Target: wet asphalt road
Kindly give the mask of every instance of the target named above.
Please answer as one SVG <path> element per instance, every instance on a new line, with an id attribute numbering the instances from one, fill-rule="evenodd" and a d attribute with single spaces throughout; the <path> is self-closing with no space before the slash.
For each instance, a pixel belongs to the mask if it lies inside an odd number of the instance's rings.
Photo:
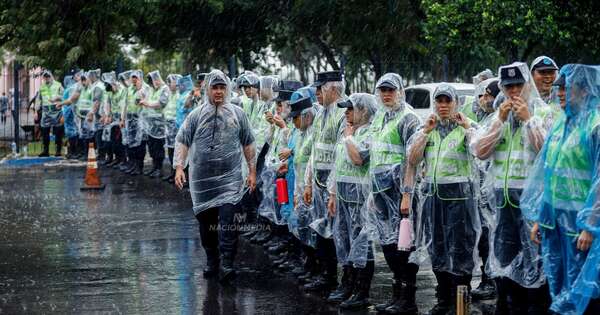
<path id="1" fill-rule="evenodd" d="M 326 304 L 321 296 L 303 293 L 292 276 L 276 272 L 269 265 L 269 257 L 260 247 L 241 240 L 237 264 L 240 273 L 233 286 L 223 286 L 214 281 L 208 281 L 201 276 L 205 258 L 200 242 L 196 221 L 193 215 L 189 193 L 179 191 L 163 182 L 142 177 L 129 178 L 117 171 L 100 169 L 102 181 L 107 184 L 104 192 L 83 192 L 79 190 L 84 174 L 84 167 L 30 167 L 26 168 L 0 168 L 0 314 L 34 314 L 41 313 L 74 314 L 338 314 L 337 307 Z M 371 290 L 371 302 L 376 303 L 385 301 L 391 293 L 391 275 L 379 253 L 376 259 L 376 273 Z M 435 281 L 429 271 L 420 271 L 418 280 L 419 290 L 417 294 L 420 311 L 425 314 L 435 302 L 434 291 Z M 372 308 L 361 312 L 344 312 L 348 314 L 375 313 Z"/>

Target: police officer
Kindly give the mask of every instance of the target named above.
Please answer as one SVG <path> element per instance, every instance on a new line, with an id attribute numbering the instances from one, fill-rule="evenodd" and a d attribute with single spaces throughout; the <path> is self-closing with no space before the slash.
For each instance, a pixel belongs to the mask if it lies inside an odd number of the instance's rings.
<path id="1" fill-rule="evenodd" d="M 370 140 L 370 125 L 377 109 L 377 102 L 373 94 L 361 93 L 354 93 L 345 101 L 339 102 L 337 106 L 345 109 L 346 124 L 335 150 L 335 167 L 329 179 L 329 199 L 328 208 L 330 216 L 334 217 L 333 236 L 335 243 L 338 262 L 342 265 L 343 273 L 349 275 L 342 278 L 342 294 L 336 295 L 332 301 L 340 302 L 340 309 L 354 309 L 365 308 L 370 304 L 368 300 L 371 281 L 374 273 L 373 238 L 374 232 L 372 221 L 369 217 L 373 212 L 368 207 L 367 201 L 370 194 L 369 162 Z"/>
<path id="2" fill-rule="evenodd" d="M 163 81 L 158 70 L 149 73 L 148 76 L 151 82 L 152 86 L 150 93 L 147 98 L 140 101 L 140 105 L 143 107 L 141 114 L 144 120 L 148 139 L 147 144 L 149 153 L 153 161 L 153 167 L 143 174 L 153 178 L 158 178 L 162 176 L 162 166 L 165 155 L 164 144 L 165 146 L 166 128 L 163 110 L 166 106 L 170 98 L 170 89 Z"/>
<path id="3" fill-rule="evenodd" d="M 166 79 L 166 83 L 170 91 L 169 101 L 163 111 L 166 125 L 166 131 L 165 146 L 167 149 L 170 165 L 174 164 L 173 163 L 175 137 L 178 129 L 176 123 L 177 101 L 180 97 L 179 89 L 177 87 L 177 82 L 182 76 L 178 74 L 169 74 Z M 172 183 L 174 182 L 175 171 L 171 168 L 172 170 L 170 174 L 163 177 L 162 180 Z"/>
<path id="4" fill-rule="evenodd" d="M 538 250 L 529 238 L 530 223 L 523 218 L 519 204 L 520 196 L 530 169 L 544 141 L 548 126 L 552 119 L 552 110 L 541 100 L 526 64 L 517 62 L 499 68 L 500 86 L 505 97 L 497 111 L 477 133 L 473 139 L 474 152 L 480 160 L 490 159 L 491 165 L 485 185 L 494 191 L 490 203 L 497 208 L 492 227 L 490 245 L 490 254 L 487 267 L 491 276 L 495 278 L 499 297 L 497 301 L 496 310 L 501 314 L 509 312 L 518 313 L 542 313 L 547 307 L 547 291 L 544 287 L 545 280 L 541 268 Z"/>
<path id="5" fill-rule="evenodd" d="M 40 124 L 42 136 L 43 150 L 39 156 L 41 157 L 45 157 L 49 156 L 50 130 L 54 134 L 56 147 L 55 156 L 61 156 L 62 144 L 62 140 L 64 132 L 63 124 L 61 121 L 62 116 L 61 105 L 56 106 L 56 102 L 61 102 L 63 92 L 63 88 L 60 82 L 56 81 L 50 71 L 45 70 L 42 75 L 43 81 L 38 94 L 38 106 L 36 109 L 36 119 L 41 107 L 41 117 Z"/>
<path id="6" fill-rule="evenodd" d="M 372 194 L 375 205 L 375 223 L 380 244 L 387 264 L 393 274 L 393 296 L 388 302 L 376 305 L 376 310 L 381 312 L 398 313 L 414 313 L 418 311 L 415 303 L 417 264 L 407 262 L 411 252 L 398 251 L 397 244 L 401 213 L 408 216 L 412 198 L 412 187 L 404 185 L 404 178 L 408 164 L 406 158 L 406 147 L 410 138 L 417 130 L 421 123 L 409 104 L 404 99 L 405 95 L 401 77 L 395 73 L 386 73 L 377 82 L 375 88 L 379 109 L 372 123 L 372 144 L 369 171 L 372 183 Z"/>
<path id="7" fill-rule="evenodd" d="M 319 261 L 320 275 L 311 282 L 304 285 L 304 289 L 311 291 L 329 290 L 337 286 L 337 261 L 334 242 L 332 238 L 332 218 L 328 215 L 327 206 L 328 196 L 327 181 L 335 162 L 334 157 L 335 145 L 338 141 L 339 131 L 342 127 L 344 122 L 344 111 L 335 105 L 344 98 L 345 85 L 341 71 L 319 72 L 313 85 L 322 93 L 323 103 L 315 118 L 313 132 L 313 145 L 306 173 L 306 183 L 304 193 L 304 200 L 307 205 L 313 202 L 314 207 L 310 220 L 312 221 L 310 227 L 317 233 L 316 246 L 316 254 Z M 344 288 L 340 285 L 335 291 L 331 292 L 328 299 L 337 300 L 337 296 L 344 294 Z M 345 272 L 342 277 L 350 277 L 349 273 Z"/>
<path id="8" fill-rule="evenodd" d="M 436 295 L 438 302 L 428 314 L 445 314 L 455 309 L 456 287 L 463 284 L 469 288 L 475 263 L 475 246 L 481 231 L 480 217 L 476 204 L 474 186 L 479 182 L 471 180 L 478 177 L 473 159 L 469 151 L 469 142 L 474 129 L 475 123 L 457 110 L 458 96 L 456 90 L 447 83 L 441 83 L 434 92 L 435 112 L 426 121 L 421 131 L 415 134 L 410 141 L 408 152 L 411 168 L 417 167 L 420 162 L 424 160 L 424 176 L 419 194 L 424 202 L 418 206 L 419 219 L 416 238 L 418 246 L 426 247 L 437 282 Z M 413 182 L 411 178 L 406 182 Z M 411 171 L 407 174 L 415 174 Z"/>
<path id="9" fill-rule="evenodd" d="M 536 222 L 531 233 L 532 240 L 539 244 L 541 239 L 542 259 L 552 298 L 551 311 L 560 314 L 597 314 L 600 310 L 599 295 L 596 289 L 600 283 L 598 276 L 598 258 L 591 254 L 598 250 L 598 244 L 595 240 L 598 236 L 598 203 L 600 183 L 598 179 L 598 167 L 600 163 L 600 114 L 598 110 L 598 99 L 600 95 L 600 67 L 575 64 L 567 64 L 561 70 L 556 83 L 568 98 L 564 97 L 565 115 L 556 122 L 551 131 L 528 180 L 521 199 L 521 206 L 527 218 Z"/>
<path id="10" fill-rule="evenodd" d="M 131 72 L 131 85 L 128 90 L 125 110 L 124 110 L 126 119 L 125 123 L 126 133 L 127 150 L 129 155 L 130 167 L 124 172 L 134 176 L 143 174 L 143 165 L 146 152 L 146 143 L 147 137 L 143 119 L 140 114 L 143 107 L 140 103 L 149 96 L 150 90 L 149 86 L 143 81 L 143 72 L 140 70 L 135 70 Z"/>

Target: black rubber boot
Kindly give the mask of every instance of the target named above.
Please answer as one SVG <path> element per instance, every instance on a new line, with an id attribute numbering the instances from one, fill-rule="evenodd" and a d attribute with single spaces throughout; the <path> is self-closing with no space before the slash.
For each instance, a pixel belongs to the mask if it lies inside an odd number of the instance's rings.
<path id="1" fill-rule="evenodd" d="M 390 300 L 388 302 L 376 305 L 375 308 L 378 312 L 385 312 L 386 309 L 396 303 L 396 301 L 400 300 L 402 296 L 403 288 L 402 283 L 398 280 L 394 280 L 393 284 L 392 285 L 392 296 Z"/>
<path id="2" fill-rule="evenodd" d="M 374 271 L 374 260 L 369 260 L 365 268 L 355 269 L 356 275 L 356 281 L 354 287 L 353 294 L 346 300 L 341 303 L 340 306 L 341 309 L 362 309 L 366 308 L 370 305 L 369 298 L 369 292 Z"/>
<path id="3" fill-rule="evenodd" d="M 326 302 L 333 303 L 340 303 L 346 300 L 351 296 L 353 291 L 356 278 L 356 274 L 355 269 L 351 266 L 344 266 L 341 281 L 339 285 L 335 291 L 331 292 Z"/>
<path id="4" fill-rule="evenodd" d="M 451 299 L 452 295 L 452 281 L 451 277 L 448 273 L 442 272 L 434 272 L 437 280 L 436 293 L 437 300 L 437 304 L 430 310 L 428 314 L 433 315 L 446 315 L 447 313 L 452 311 L 452 306 L 453 304 Z"/>
<path id="5" fill-rule="evenodd" d="M 225 284 L 230 282 L 235 278 L 236 274 L 235 270 L 233 266 L 233 261 L 230 259 L 222 257 L 221 259 L 221 263 L 219 276 L 219 280 L 220 282 Z"/>
<path id="6" fill-rule="evenodd" d="M 205 267 L 203 270 L 203 274 L 204 278 L 210 278 L 218 275 L 219 271 L 219 258 L 218 251 L 214 250 L 206 250 L 207 262 Z"/>
<path id="7" fill-rule="evenodd" d="M 481 273 L 481 281 L 477 288 L 476 288 L 471 292 L 471 296 L 473 300 L 488 300 L 496 298 L 496 287 L 493 280 L 489 278 L 485 272 L 484 265 L 481 268 L 482 275 Z"/>
<path id="8" fill-rule="evenodd" d="M 413 284 L 405 284 L 403 288 L 402 298 L 398 300 L 392 305 L 384 310 L 389 314 L 418 314 L 418 308 L 416 304 L 415 295 L 416 295 L 417 287 Z"/>

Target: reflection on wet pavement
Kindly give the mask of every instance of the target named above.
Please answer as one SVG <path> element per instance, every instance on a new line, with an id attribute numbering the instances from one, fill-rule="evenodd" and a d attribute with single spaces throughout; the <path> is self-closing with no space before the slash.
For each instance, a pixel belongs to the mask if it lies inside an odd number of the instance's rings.
<path id="1" fill-rule="evenodd" d="M 338 314 L 337 308 L 324 302 L 321 297 L 303 293 L 290 275 L 276 273 L 269 265 L 269 258 L 261 248 L 242 241 L 238 257 L 239 276 L 234 286 L 227 287 L 202 278 L 202 270 L 205 259 L 188 193 L 179 191 L 162 182 L 141 177 L 129 178 L 117 172 L 101 170 L 102 179 L 107 185 L 103 192 L 83 192 L 79 190 L 84 171 L 80 168 L 38 168 L 0 170 L 0 314 L 63 313 L 191 314 Z M 391 278 L 382 258 L 377 257 L 377 270 L 371 292 L 373 303 L 385 301 L 391 292 Z M 422 312 L 426 312 L 434 302 L 434 282 L 429 272 L 421 272 L 419 276 L 418 302 Z"/>

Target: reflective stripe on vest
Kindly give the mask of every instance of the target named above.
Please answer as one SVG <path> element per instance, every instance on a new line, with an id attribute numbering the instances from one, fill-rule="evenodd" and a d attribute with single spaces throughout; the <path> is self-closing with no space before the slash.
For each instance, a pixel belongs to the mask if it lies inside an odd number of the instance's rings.
<path id="1" fill-rule="evenodd" d="M 465 129 L 459 126 L 453 130 L 442 140 L 438 130 L 436 129 L 429 133 L 425 150 L 426 173 L 424 179 L 425 182 L 437 184 L 444 184 L 468 182 L 471 171 L 467 148 L 465 141 Z"/>
<path id="2" fill-rule="evenodd" d="M 404 163 L 406 153 L 405 145 L 401 136 L 398 131 L 398 123 L 408 114 L 412 112 L 405 106 L 403 110 L 397 113 L 393 119 L 384 124 L 386 111 L 381 111 L 377 113 L 371 126 L 371 132 L 373 136 L 372 146 L 370 160 L 370 170 L 371 174 L 376 174 L 388 170 L 391 166 Z"/>
<path id="3" fill-rule="evenodd" d="M 578 211 L 584 208 L 586 200 L 592 185 L 592 177 L 593 164 L 589 146 L 585 145 L 589 140 L 587 139 L 589 131 L 594 130 L 600 123 L 600 116 L 595 112 L 594 114 L 584 117 L 582 121 L 574 121 L 570 134 L 565 134 L 566 124 L 566 118 L 562 117 L 553 129 L 548 141 L 548 145 L 545 158 L 545 163 L 550 181 L 550 196 L 551 200 L 547 201 L 555 208 L 570 211 Z"/>

